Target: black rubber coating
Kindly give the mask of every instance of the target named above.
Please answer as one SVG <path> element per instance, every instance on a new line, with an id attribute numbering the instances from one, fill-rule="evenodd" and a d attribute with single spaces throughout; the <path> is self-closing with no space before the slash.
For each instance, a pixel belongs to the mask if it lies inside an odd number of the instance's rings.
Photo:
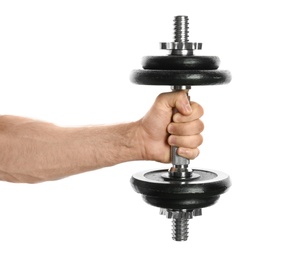
<path id="1" fill-rule="evenodd" d="M 222 172 L 199 169 L 192 170 L 201 177 L 187 181 L 166 181 L 162 176 L 168 169 L 154 170 L 147 172 L 141 172 L 132 176 L 131 183 L 135 191 L 143 195 L 143 199 L 150 205 L 162 208 L 179 209 L 192 209 L 208 207 L 214 204 L 219 199 L 220 195 L 227 191 L 232 184 L 228 175 Z"/>
<path id="2" fill-rule="evenodd" d="M 130 78 L 133 83 L 143 85 L 188 85 L 192 86 L 197 85 L 210 85 L 225 84 L 231 82 L 231 75 L 229 71 L 223 70 L 149 70 L 136 70 L 132 71 Z"/>
<path id="3" fill-rule="evenodd" d="M 142 60 L 142 66 L 144 69 L 169 70 L 217 70 L 220 64 L 220 59 L 216 56 L 145 56 Z"/>

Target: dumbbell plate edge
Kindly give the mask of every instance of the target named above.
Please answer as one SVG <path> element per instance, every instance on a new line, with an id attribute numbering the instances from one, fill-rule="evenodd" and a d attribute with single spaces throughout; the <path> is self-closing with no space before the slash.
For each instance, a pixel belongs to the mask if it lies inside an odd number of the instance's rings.
<path id="1" fill-rule="evenodd" d="M 218 69 L 220 64 L 220 60 L 219 57 L 215 56 L 175 56 L 169 55 L 171 56 L 146 56 L 142 58 L 142 65 L 143 69 L 169 70 L 214 70 Z"/>
<path id="2" fill-rule="evenodd" d="M 220 195 L 226 192 L 230 188 L 231 184 L 230 177 L 226 174 L 217 170 L 199 169 L 193 169 L 194 173 L 199 175 L 199 178 L 192 179 L 189 181 L 170 181 L 162 177 L 167 171 L 167 169 L 155 169 L 157 170 L 144 171 L 134 174 L 131 179 L 131 184 L 135 191 L 142 194 L 143 198 L 148 204 L 162 208 L 181 209 L 192 209 L 208 207 L 214 204 L 219 199 Z"/>
<path id="3" fill-rule="evenodd" d="M 229 71 L 225 70 L 133 70 L 130 76 L 131 82 L 141 85 L 188 85 L 192 86 L 199 85 L 213 85 L 226 84 L 231 81 L 231 75 Z"/>

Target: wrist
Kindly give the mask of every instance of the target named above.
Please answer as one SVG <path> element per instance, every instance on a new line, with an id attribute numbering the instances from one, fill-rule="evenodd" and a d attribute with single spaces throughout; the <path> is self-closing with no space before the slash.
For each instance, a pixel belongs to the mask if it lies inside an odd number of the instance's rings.
<path id="1" fill-rule="evenodd" d="M 121 142 L 121 147 L 123 147 L 125 154 L 124 158 L 124 162 L 129 161 L 145 160 L 147 159 L 145 155 L 146 155 L 145 150 L 144 141 L 141 129 L 141 125 L 140 121 L 134 121 L 136 122 L 131 122 L 124 125 L 125 128 L 121 137 L 121 141 L 123 139 L 122 144 Z"/>
<path id="2" fill-rule="evenodd" d="M 98 166 L 98 168 L 115 165 L 121 163 L 130 161 L 143 160 L 142 146 L 141 139 L 139 133 L 140 127 L 138 121 L 132 122 L 113 125 L 108 125 L 96 127 L 93 127 L 91 133 L 92 141 L 90 142 L 92 151 L 95 159 L 93 163 Z"/>

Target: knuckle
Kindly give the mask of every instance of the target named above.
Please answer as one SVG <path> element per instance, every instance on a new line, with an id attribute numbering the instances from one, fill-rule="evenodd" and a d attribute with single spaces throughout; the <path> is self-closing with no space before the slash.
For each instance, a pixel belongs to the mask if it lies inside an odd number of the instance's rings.
<path id="1" fill-rule="evenodd" d="M 198 148 L 194 148 L 196 149 L 192 149 L 191 153 L 189 157 L 189 159 L 194 159 L 198 157 L 200 152 Z"/>
<path id="2" fill-rule="evenodd" d="M 204 125 L 203 121 L 199 120 L 198 119 L 197 125 L 197 129 L 200 134 L 204 129 L 205 126 Z"/>
<path id="3" fill-rule="evenodd" d="M 203 137 L 200 133 L 198 136 L 198 146 L 200 146 L 203 142 Z"/>
<path id="4" fill-rule="evenodd" d="M 199 134 L 200 135 L 197 135 L 193 136 L 193 138 L 191 144 L 192 148 L 196 148 L 202 144 L 203 142 L 203 136 Z"/>
<path id="5" fill-rule="evenodd" d="M 162 101 L 165 97 L 165 93 L 162 93 L 158 95 L 156 99 L 156 101 Z"/>
<path id="6" fill-rule="evenodd" d="M 203 116 L 204 115 L 204 111 L 203 107 L 199 104 L 195 102 L 192 102 L 192 108 L 195 113 L 196 111 L 196 114 L 198 117 L 199 118 Z"/>
<path id="7" fill-rule="evenodd" d="M 196 149 L 194 149 L 190 150 L 189 160 L 190 159 L 194 159 L 198 156 L 197 155 Z"/>
<path id="8" fill-rule="evenodd" d="M 200 117 L 202 117 L 204 115 L 204 111 L 203 107 L 199 104 L 198 103 L 198 108 Z"/>
<path id="9" fill-rule="evenodd" d="M 192 154 L 189 159 L 195 159 L 197 156 L 195 152 L 192 152 Z"/>
<path id="10" fill-rule="evenodd" d="M 182 117 L 180 113 L 175 113 L 173 116 L 173 122 L 177 123 L 181 122 L 181 119 Z"/>
<path id="11" fill-rule="evenodd" d="M 201 151 L 197 148 L 196 150 L 195 148 L 194 154 L 194 158 L 193 159 L 197 158 L 199 156 L 200 152 Z"/>

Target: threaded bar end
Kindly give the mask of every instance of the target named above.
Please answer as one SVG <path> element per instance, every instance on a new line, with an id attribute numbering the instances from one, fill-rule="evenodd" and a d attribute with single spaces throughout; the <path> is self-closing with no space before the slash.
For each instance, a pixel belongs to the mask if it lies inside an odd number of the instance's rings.
<path id="1" fill-rule="evenodd" d="M 174 41 L 177 42 L 187 42 L 189 41 L 188 36 L 189 33 L 188 28 L 189 30 L 188 24 L 189 24 L 188 20 L 188 16 L 175 16 L 174 21 Z"/>
<path id="2" fill-rule="evenodd" d="M 188 238 L 188 222 L 189 220 L 185 218 L 181 218 L 179 219 L 173 219 L 172 222 L 172 236 L 173 240 L 178 241 L 186 241 Z"/>

